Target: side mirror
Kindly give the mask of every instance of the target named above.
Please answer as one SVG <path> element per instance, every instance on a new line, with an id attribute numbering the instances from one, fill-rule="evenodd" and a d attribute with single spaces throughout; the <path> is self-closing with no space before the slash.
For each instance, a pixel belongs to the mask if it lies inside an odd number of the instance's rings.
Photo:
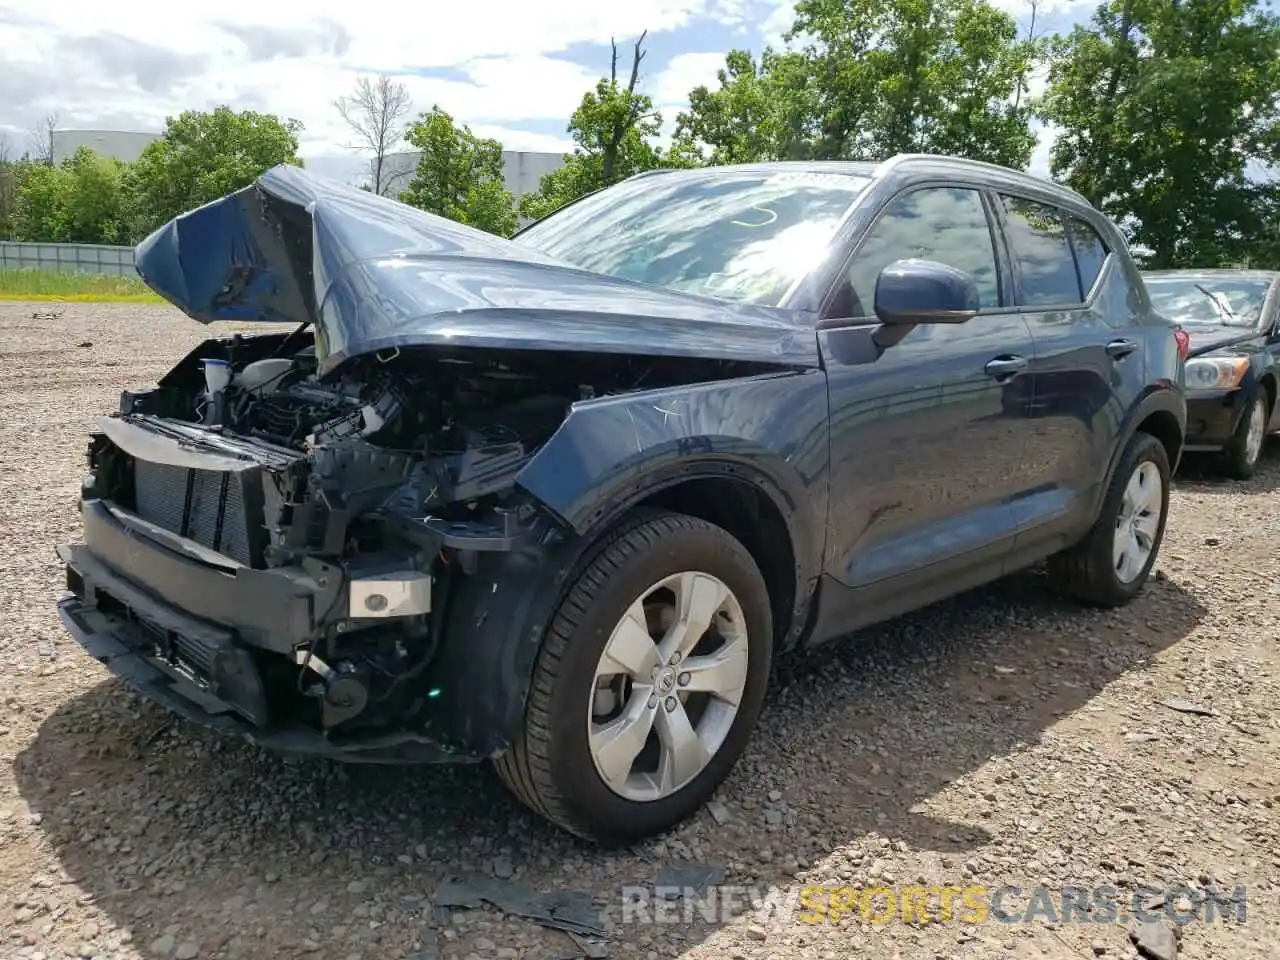
<path id="1" fill-rule="evenodd" d="M 874 308 L 877 319 L 889 326 L 941 323 L 964 323 L 977 314 L 980 303 L 976 282 L 968 272 L 937 262 L 918 259 L 897 260 L 883 269 L 877 278 Z"/>

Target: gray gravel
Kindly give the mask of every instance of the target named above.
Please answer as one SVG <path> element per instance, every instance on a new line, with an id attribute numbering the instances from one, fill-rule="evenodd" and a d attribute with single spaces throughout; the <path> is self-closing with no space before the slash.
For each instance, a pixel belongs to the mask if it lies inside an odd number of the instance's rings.
<path id="1" fill-rule="evenodd" d="M 431 900 L 443 878 L 478 873 L 542 893 L 575 889 L 595 896 L 609 926 L 608 957 L 844 958 L 1134 957 L 1140 941 L 1188 958 L 1275 958 L 1280 937 L 1280 830 L 1277 615 L 1280 611 L 1280 443 L 1270 442 L 1267 463 L 1249 484 L 1180 477 L 1158 576 L 1130 608 L 1109 614 L 1082 611 L 1052 599 L 1038 573 L 1028 573 L 833 647 L 783 677 L 748 755 L 709 809 L 675 833 L 625 853 L 593 850 L 556 832 L 511 801 L 487 769 L 350 770 L 328 763 L 292 763 L 178 724 L 121 689 L 61 631 L 53 609 L 62 574 L 52 548 L 77 530 L 75 506 L 87 431 L 128 386 L 151 382 L 207 332 L 166 307 L 0 303 L 0 519 L 5 537 L 0 660 L 6 679 L 0 723 L 0 958 L 533 958 L 599 955 L 601 947 L 490 909 L 435 911 Z M 622 889 L 707 864 L 724 870 L 726 883 L 793 891 L 810 884 L 1119 887 L 1247 888 L 1247 919 L 1140 930 L 1122 922 L 869 924 L 856 915 L 817 926 L 750 908 L 726 923 L 623 924 Z"/>

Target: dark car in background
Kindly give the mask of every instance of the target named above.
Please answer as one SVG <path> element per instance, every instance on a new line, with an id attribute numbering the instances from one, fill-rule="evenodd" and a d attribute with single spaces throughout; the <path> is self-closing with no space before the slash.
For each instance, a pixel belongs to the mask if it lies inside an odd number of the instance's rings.
<path id="1" fill-rule="evenodd" d="M 127 682 L 189 719 L 282 751 L 369 762 L 492 760 L 504 781 L 529 807 L 581 837 L 624 842 L 664 830 L 700 808 L 747 747 L 775 660 L 1048 559 L 1054 583 L 1086 604 L 1120 606 L 1139 592 L 1157 558 L 1185 425 L 1181 345 L 1171 324 L 1155 313 L 1118 230 L 1073 191 L 986 163 L 906 155 L 881 163 L 764 164 L 645 174 L 580 199 L 507 240 L 281 166 L 243 190 L 178 218 L 139 245 L 136 264 L 148 284 L 196 320 L 268 320 L 296 325 L 287 332 L 208 339 L 148 389 L 127 392 L 91 438 L 80 542 L 59 546 L 69 585 L 60 616 L 79 642 Z"/>
<path id="2" fill-rule="evenodd" d="M 1280 428 L 1280 414 L 1276 402 L 1280 371 L 1280 271 L 1226 269 L 1145 271 L 1144 280 L 1156 309 L 1189 333 L 1189 358 L 1186 365 L 1188 420 L 1186 453 L 1212 453 L 1222 472 L 1236 479 L 1248 479 L 1256 471 L 1266 435 Z"/>

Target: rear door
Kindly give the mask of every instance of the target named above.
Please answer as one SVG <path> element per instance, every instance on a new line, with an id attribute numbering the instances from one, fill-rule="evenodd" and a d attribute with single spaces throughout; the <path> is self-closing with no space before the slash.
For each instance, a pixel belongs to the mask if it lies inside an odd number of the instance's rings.
<path id="1" fill-rule="evenodd" d="M 1097 487 L 1103 480 L 1126 412 L 1141 396 L 1146 382 L 1141 297 L 1135 295 L 1122 258 L 1109 249 L 1097 230 L 1082 216 L 1042 200 L 1001 191 L 997 196 L 1018 304 L 1034 341 L 1033 394 L 1026 469 L 1032 481 L 1026 494 L 1013 504 L 1019 530 L 1018 553 L 1043 553 L 1069 544 L 1090 526 Z"/>

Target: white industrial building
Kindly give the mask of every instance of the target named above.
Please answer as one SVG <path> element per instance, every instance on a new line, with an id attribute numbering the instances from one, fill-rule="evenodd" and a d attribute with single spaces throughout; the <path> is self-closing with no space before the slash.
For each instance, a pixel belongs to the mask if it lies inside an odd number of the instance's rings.
<path id="1" fill-rule="evenodd" d="M 559 153 L 503 151 L 503 174 L 505 186 L 517 199 L 523 195 L 537 189 L 542 177 L 563 165 L 564 155 Z M 384 157 L 381 193 L 386 196 L 397 197 L 406 190 L 422 154 L 416 151 L 391 153 Z M 372 163 L 370 179 L 372 183 Z"/>
<path id="2" fill-rule="evenodd" d="M 145 147 L 158 137 L 157 133 L 91 130 L 55 130 L 52 135 L 53 162 L 59 163 L 72 156 L 81 147 L 87 147 L 100 154 L 126 162 L 136 161 Z"/>

